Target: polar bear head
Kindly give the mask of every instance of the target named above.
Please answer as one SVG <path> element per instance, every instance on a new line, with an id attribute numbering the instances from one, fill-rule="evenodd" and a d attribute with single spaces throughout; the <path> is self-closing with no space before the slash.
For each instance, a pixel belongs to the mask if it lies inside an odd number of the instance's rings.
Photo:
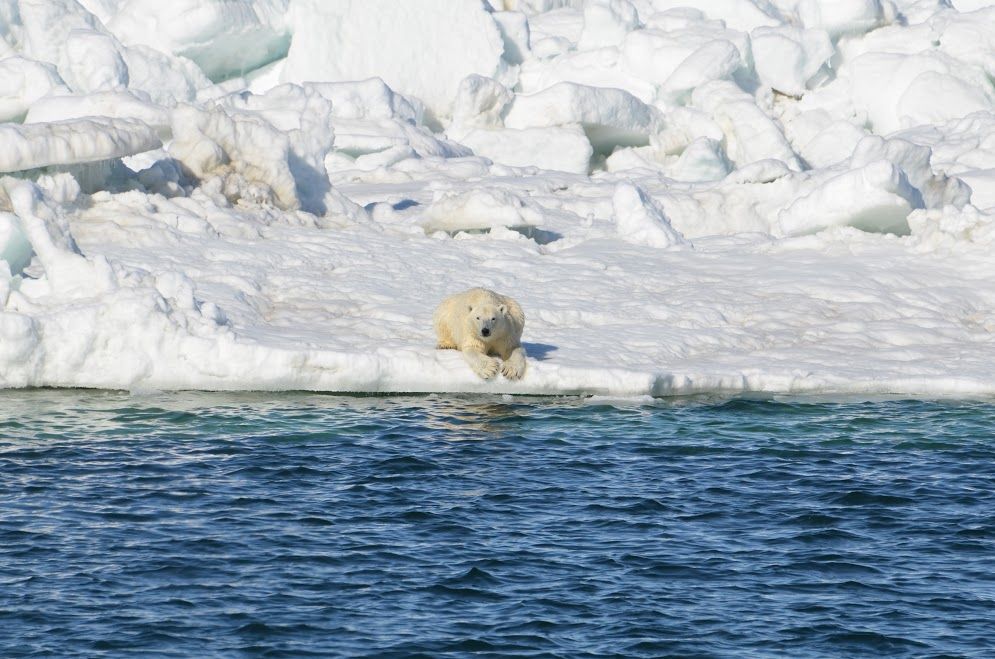
<path id="1" fill-rule="evenodd" d="M 513 326 L 507 305 L 503 304 L 494 304 L 486 302 L 475 305 L 468 305 L 468 323 L 473 335 L 480 340 L 486 343 L 504 339 L 512 333 Z"/>

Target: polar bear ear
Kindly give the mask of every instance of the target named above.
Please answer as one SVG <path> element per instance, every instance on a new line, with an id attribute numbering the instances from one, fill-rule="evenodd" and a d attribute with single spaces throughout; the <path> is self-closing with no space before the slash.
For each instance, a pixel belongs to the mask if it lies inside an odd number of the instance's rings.
<path id="1" fill-rule="evenodd" d="M 502 315 L 506 315 L 507 313 L 507 306 L 503 304 L 498 306 L 498 312 Z"/>

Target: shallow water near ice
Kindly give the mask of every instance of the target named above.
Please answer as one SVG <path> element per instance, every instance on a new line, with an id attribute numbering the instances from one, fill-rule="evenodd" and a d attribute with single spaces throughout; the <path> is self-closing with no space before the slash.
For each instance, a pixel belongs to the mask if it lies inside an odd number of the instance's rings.
<path id="1" fill-rule="evenodd" d="M 157 656 L 454 655 L 575 656 L 986 656 L 994 650 L 995 578 L 990 568 L 995 542 L 995 405 L 988 403 L 894 401 L 848 402 L 461 397 L 360 398 L 301 394 L 154 394 L 38 390 L 0 392 L 0 656 L 152 653 Z"/>

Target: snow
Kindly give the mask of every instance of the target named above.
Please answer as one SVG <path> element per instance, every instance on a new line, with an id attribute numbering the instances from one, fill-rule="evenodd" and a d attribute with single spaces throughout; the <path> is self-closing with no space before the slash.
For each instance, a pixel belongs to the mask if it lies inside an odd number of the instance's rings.
<path id="1" fill-rule="evenodd" d="M 866 112 L 870 122 L 877 132 L 885 134 L 904 128 L 930 123 L 938 123 L 991 107 L 990 93 L 986 94 L 983 87 L 976 88 L 952 75 L 950 68 L 942 59 L 920 55 L 910 55 L 872 52 L 857 57 L 852 65 L 852 91 L 855 107 Z"/>
<path id="2" fill-rule="evenodd" d="M 828 33 L 820 29 L 801 30 L 793 27 L 759 27 L 751 33 L 752 53 L 758 78 L 766 85 L 777 91 L 787 95 L 802 96 L 817 74 L 824 73 L 834 50 Z"/>
<path id="3" fill-rule="evenodd" d="M 777 25 L 781 18 L 773 3 L 753 0 L 711 0 L 706 3 L 690 3 L 694 11 L 700 11 L 703 18 L 720 20 L 731 29 L 748 32 L 758 27 Z M 684 0 L 649 0 L 646 4 L 655 11 L 668 15 L 666 20 L 671 20 L 675 16 L 687 16 L 689 3 Z"/>
<path id="4" fill-rule="evenodd" d="M 808 195 L 799 198 L 779 213 L 778 220 L 781 235 L 793 235 L 817 231 L 833 226 L 848 225 L 871 231 L 901 234 L 909 233 L 906 218 L 913 208 L 922 207 L 922 202 L 917 193 L 903 178 L 899 169 L 888 160 L 879 160 L 857 169 L 851 169 L 826 181 Z"/>
<path id="5" fill-rule="evenodd" d="M 705 44 L 686 57 L 663 83 L 664 90 L 676 94 L 685 93 L 713 80 L 728 79 L 742 64 L 738 49 L 730 42 L 720 39 L 716 39 Z"/>
<path id="6" fill-rule="evenodd" d="M 720 180 L 729 174 L 731 167 L 722 150 L 720 142 L 706 137 L 699 137 L 692 141 L 683 151 L 668 173 L 669 177 L 677 181 L 700 182 Z"/>
<path id="7" fill-rule="evenodd" d="M 18 121 L 23 119 L 29 108 L 38 101 L 56 90 L 69 92 L 53 66 L 15 55 L 0 60 L 0 121 Z"/>
<path id="8" fill-rule="evenodd" d="M 643 190 L 629 183 L 620 183 L 616 187 L 612 197 L 613 210 L 618 236 L 623 240 L 635 245 L 642 245 L 662 249 L 669 249 L 691 247 L 681 234 L 674 230 L 660 205 Z"/>
<path id="9" fill-rule="evenodd" d="M 46 95 L 32 104 L 23 121 L 28 124 L 51 124 L 59 121 L 92 117 L 102 117 L 116 119 L 131 119 L 139 121 L 153 128 L 162 139 L 170 139 L 170 113 L 167 109 L 148 100 L 133 92 L 121 90 L 119 91 L 105 91 L 83 94 Z"/>
<path id="10" fill-rule="evenodd" d="M 290 390 L 662 396 L 720 392 L 995 397 L 995 269 L 990 256 L 995 239 L 995 8 L 984 2 L 721 0 L 687 6 L 679 0 L 176 0 L 0 0 L 0 152 L 0 387 L 52 386 L 130 389 Z M 455 351 L 436 351 L 430 315 L 441 298 L 474 285 L 515 296 L 525 310 L 529 370 L 521 381 L 478 379 Z"/>
<path id="11" fill-rule="evenodd" d="M 797 156 L 783 133 L 774 120 L 757 105 L 756 100 L 731 82 L 722 80 L 707 82 L 694 90 L 691 99 L 692 106 L 703 110 L 719 125 L 725 138 L 727 155 L 736 166 L 743 167 L 765 159 L 779 160 L 795 171 L 802 168 Z"/>
<path id="12" fill-rule="evenodd" d="M 458 141 L 472 149 L 474 153 L 489 159 L 496 163 L 516 167 L 529 167 L 581 174 L 588 172 L 593 151 L 592 147 L 580 124 L 569 124 L 564 126 L 524 129 L 485 128 L 473 129 L 459 134 Z"/>
<path id="13" fill-rule="evenodd" d="M 185 57 L 197 64 L 208 77 L 214 80 L 224 80 L 266 64 L 286 55 L 291 38 L 285 20 L 290 0 L 226 0 L 222 2 L 204 2 L 200 0 L 173 0 L 164 3 L 159 0 L 117 0 L 115 10 L 108 15 L 108 27 L 127 44 L 148 46 L 164 53 Z"/>
<path id="14" fill-rule="evenodd" d="M 503 85 L 493 79 L 471 74 L 462 80 L 457 91 L 449 134 L 462 128 L 485 127 L 499 127 L 503 125 L 503 117 L 508 107 L 514 98 L 514 94 Z"/>
<path id="15" fill-rule="evenodd" d="M 531 229 L 542 222 L 542 213 L 526 199 L 507 190 L 498 188 L 476 189 L 465 192 L 451 191 L 441 191 L 435 194 L 432 202 L 426 210 L 420 223 L 427 233 L 442 231 L 453 233 L 461 231 L 489 230 L 501 227 L 506 228 L 522 228 Z"/>
<path id="16" fill-rule="evenodd" d="M 657 132 L 662 128 L 663 119 L 659 111 L 620 89 L 591 87 L 574 83 L 563 82 L 554 85 L 541 92 L 516 96 L 505 116 L 505 126 L 516 129 L 539 128 L 580 124 L 584 129 L 596 150 L 609 151 L 617 145 L 642 145 L 648 143 L 649 135 Z"/>
<path id="17" fill-rule="evenodd" d="M 418 97 L 435 116 L 444 117 L 449 115 L 457 87 L 463 78 L 474 73 L 494 77 L 503 67 L 504 40 L 497 24 L 480 0 L 412 0 L 401 3 L 391 0 L 300 0 L 293 4 L 290 19 L 294 30 L 283 78 L 289 82 L 355 80 L 377 76 L 381 78 L 396 91 Z"/>
<path id="18" fill-rule="evenodd" d="M 806 28 L 819 28 L 825 30 L 835 37 L 850 33 L 863 33 L 883 22 L 885 11 L 881 0 L 835 0 L 831 2 L 816 0 L 798 0 L 797 11 L 802 23 Z"/>
<path id="19" fill-rule="evenodd" d="M 627 0 L 591 0 L 585 4 L 583 12 L 583 26 L 578 43 L 578 48 L 582 50 L 590 50 L 607 46 L 616 46 L 621 43 L 627 34 L 635 30 L 640 24 L 638 13 L 631 3 Z"/>
<path id="20" fill-rule="evenodd" d="M 151 150 L 160 147 L 161 143 L 153 130 L 146 123 L 129 119 L 89 118 L 28 125 L 0 124 L 0 172 L 17 172 L 54 165 L 68 165 L 107 160 Z"/>

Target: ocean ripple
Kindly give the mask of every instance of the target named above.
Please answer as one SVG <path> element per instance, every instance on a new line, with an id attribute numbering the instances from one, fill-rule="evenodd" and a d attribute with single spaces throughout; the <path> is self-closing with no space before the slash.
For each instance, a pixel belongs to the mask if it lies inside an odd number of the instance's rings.
<path id="1" fill-rule="evenodd" d="M 651 401 L 621 407 L 571 398 L 343 397 L 301 394 L 167 394 L 136 397 L 114 392 L 0 391 L 0 656 L 423 656 L 456 655 L 574 657 L 596 656 L 981 657 L 994 655 L 995 579 L 990 568 L 995 545 L 995 404 L 899 401 L 832 403 L 741 400 Z"/>

